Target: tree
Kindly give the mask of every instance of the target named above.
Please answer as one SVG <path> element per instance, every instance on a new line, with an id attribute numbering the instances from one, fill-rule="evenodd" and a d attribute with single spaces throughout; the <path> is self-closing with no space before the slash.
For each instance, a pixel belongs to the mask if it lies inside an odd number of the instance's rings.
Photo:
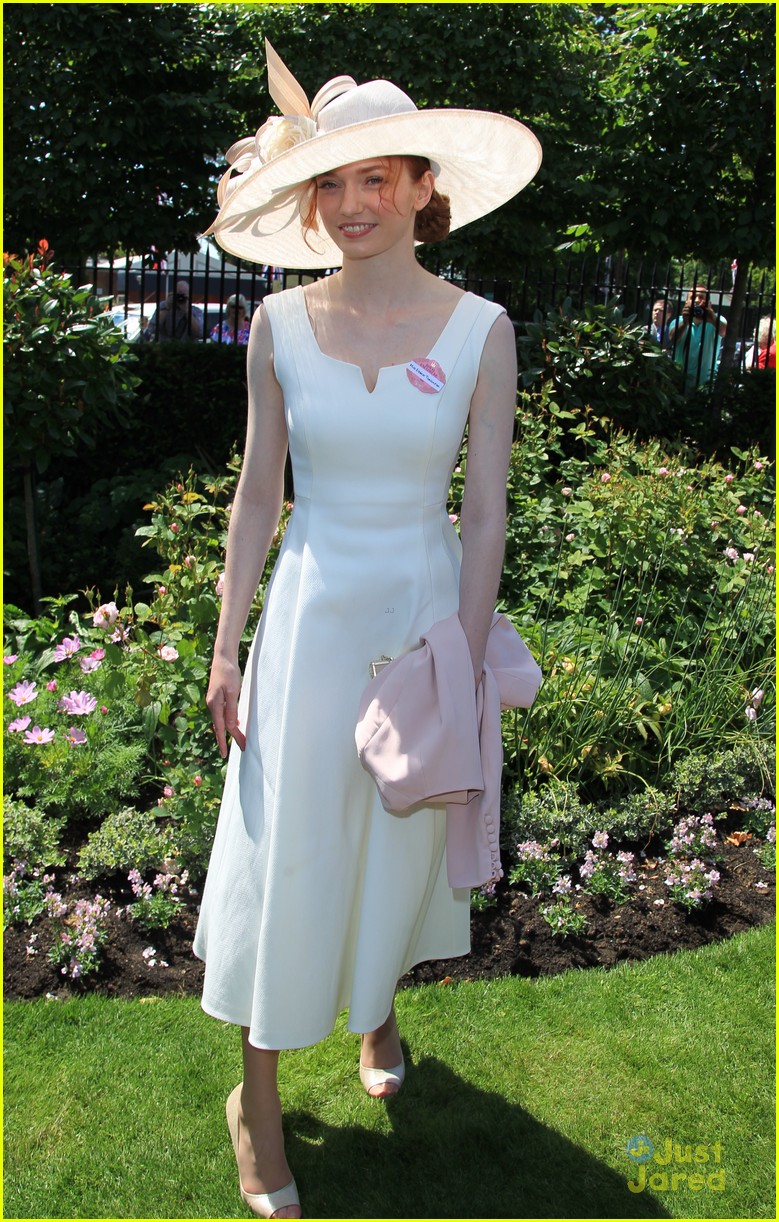
<path id="1" fill-rule="evenodd" d="M 601 38 L 586 4 L 412 4 L 252 5 L 230 6 L 231 43 L 235 56 L 233 100 L 246 104 L 244 125 L 234 136 L 251 134 L 275 109 L 267 94 L 264 37 L 269 38 L 311 98 L 332 75 L 350 74 L 360 83 L 380 76 L 391 80 L 407 92 L 419 107 L 456 107 L 495 110 L 525 122 L 541 141 L 545 159 L 537 176 L 516 200 L 426 251 L 422 258 L 483 274 L 512 277 L 534 258 L 552 253 L 570 221 L 575 204 L 581 144 L 592 144 L 605 121 L 598 95 L 598 58 L 602 53 Z"/>
<path id="2" fill-rule="evenodd" d="M 41 583 L 38 536 L 35 519 L 35 494 L 37 473 L 44 472 L 55 459 L 73 455 L 79 444 L 94 445 L 97 428 L 106 415 L 118 416 L 133 399 L 138 379 L 130 372 L 129 363 L 136 359 L 103 303 L 88 287 L 78 287 L 51 263 L 47 242 L 42 240 L 36 253 L 20 257 L 4 255 L 3 282 L 3 422 L 9 468 L 22 472 L 29 563 L 34 614 L 40 614 Z"/>
<path id="3" fill-rule="evenodd" d="M 235 126 L 217 22 L 207 5 L 134 5 L 118 4 L 8 4 L 4 6 L 4 101 L 6 113 L 4 207 L 6 248 L 30 251 L 43 235 L 64 261 L 77 254 L 120 247 L 141 252 L 153 243 L 160 249 L 192 248 L 197 234 L 209 224 L 214 212 L 214 180 L 221 151 L 231 140 Z"/>
<path id="4" fill-rule="evenodd" d="M 586 224 L 608 248 L 668 257 L 739 261 L 721 367 L 725 371 L 734 351 L 751 263 L 772 265 L 775 249 L 775 18 L 773 4 L 730 4 L 620 5 L 608 10 L 613 27 L 606 38 L 602 88 L 609 107 L 609 122 L 600 135 L 600 147 L 581 177 Z"/>

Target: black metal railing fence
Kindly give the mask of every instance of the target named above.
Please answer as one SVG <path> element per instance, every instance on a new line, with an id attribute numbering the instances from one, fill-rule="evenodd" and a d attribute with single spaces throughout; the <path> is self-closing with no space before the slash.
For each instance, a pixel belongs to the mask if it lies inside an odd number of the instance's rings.
<path id="1" fill-rule="evenodd" d="M 679 318 L 690 293 L 704 287 L 715 314 L 736 328 L 734 365 L 738 371 L 764 362 L 758 340 L 772 339 L 775 329 L 775 287 L 767 272 L 750 272 L 744 302 L 736 320 L 729 316 L 736 270 L 732 266 L 669 265 L 604 257 L 595 259 L 572 259 L 565 265 L 548 266 L 527 264 L 520 275 L 511 279 L 458 272 L 447 266 L 434 269 L 440 276 L 503 305 L 518 330 L 537 313 L 570 301 L 572 310 L 581 310 L 588 304 L 615 303 L 674 355 L 675 342 L 668 343 L 669 324 Z M 65 269 L 110 301 L 110 310 L 132 340 L 189 339 L 201 342 L 231 342 L 222 325 L 227 321 L 227 302 L 232 296 L 244 298 L 248 320 L 266 295 L 330 273 L 292 271 L 233 260 L 211 243 L 202 240 L 197 253 L 160 255 L 89 257 Z M 664 324 L 659 335 L 654 330 L 653 307 L 661 302 Z M 716 344 L 714 364 L 720 352 Z"/>

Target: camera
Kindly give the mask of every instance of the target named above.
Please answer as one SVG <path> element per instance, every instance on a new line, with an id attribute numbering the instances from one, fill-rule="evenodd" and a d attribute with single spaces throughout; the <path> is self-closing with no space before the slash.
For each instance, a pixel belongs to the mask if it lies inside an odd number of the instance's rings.
<path id="1" fill-rule="evenodd" d="M 693 317 L 699 318 L 704 317 L 706 313 L 706 307 L 699 305 L 695 305 L 693 309 Z"/>
<path id="2" fill-rule="evenodd" d="M 188 298 L 186 294 L 180 293 L 175 293 L 175 299 L 178 304 L 185 304 L 188 302 Z"/>

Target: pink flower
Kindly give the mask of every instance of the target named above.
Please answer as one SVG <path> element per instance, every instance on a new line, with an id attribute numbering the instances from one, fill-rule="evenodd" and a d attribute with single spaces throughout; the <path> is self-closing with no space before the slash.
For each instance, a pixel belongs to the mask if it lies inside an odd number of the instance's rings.
<path id="1" fill-rule="evenodd" d="M 67 735 L 67 741 L 72 745 L 84 745 L 87 741 L 87 737 L 84 731 L 76 727 L 71 726 L 68 730 Z"/>
<path id="2" fill-rule="evenodd" d="M 635 626 L 639 626 L 643 625 L 644 621 L 643 617 L 639 616 L 635 618 Z"/>
<path id="3" fill-rule="evenodd" d="M 19 655 L 13 654 L 2 657 L 5 665 L 12 665 L 17 659 Z"/>
<path id="4" fill-rule="evenodd" d="M 99 661 L 102 661 L 105 657 L 105 649 L 99 647 L 91 652 L 90 657 Z"/>
<path id="5" fill-rule="evenodd" d="M 55 736 L 55 732 L 51 729 L 34 726 L 32 730 L 26 730 L 24 741 L 29 744 L 36 743 L 40 743 L 45 744 L 51 742 Z"/>
<path id="6" fill-rule="evenodd" d="M 747 511 L 745 506 L 741 505 L 739 505 L 736 512 L 741 515 L 745 514 Z"/>
<path id="7" fill-rule="evenodd" d="M 166 645 L 158 648 L 158 654 L 163 661 L 170 662 L 175 661 L 179 656 L 178 651 L 172 646 Z"/>
<path id="8" fill-rule="evenodd" d="M 115 643 L 123 643 L 128 638 L 130 629 L 126 626 L 119 625 L 115 629 L 111 637 L 111 641 Z"/>
<path id="9" fill-rule="evenodd" d="M 163 597 L 167 594 L 167 587 L 163 585 L 159 585 L 157 590 L 158 596 Z"/>
<path id="10" fill-rule="evenodd" d="M 173 521 L 170 526 L 170 530 L 174 533 L 178 533 L 180 529 L 179 524 Z"/>
<path id="11" fill-rule="evenodd" d="M 573 489 L 567 486 L 562 488 L 562 496 L 566 497 L 570 497 L 573 493 Z"/>
<path id="12" fill-rule="evenodd" d="M 163 789 L 163 793 L 164 797 L 169 798 L 174 797 L 175 790 L 170 785 L 166 785 Z"/>
<path id="13" fill-rule="evenodd" d="M 31 720 L 30 716 L 24 716 L 16 719 L 10 722 L 8 726 L 8 730 L 10 733 L 25 731 L 30 724 Z"/>
<path id="14" fill-rule="evenodd" d="M 108 712 L 108 710 L 107 706 L 103 705 L 100 708 L 100 713 L 105 716 Z"/>
<path id="15" fill-rule="evenodd" d="M 223 572 L 217 580 L 215 590 L 217 597 L 222 597 L 224 590 L 225 576 Z"/>
<path id="16" fill-rule="evenodd" d="M 728 559 L 735 562 L 739 559 L 739 555 L 738 550 L 732 547 L 729 547 L 724 550 L 724 554 L 726 557 Z"/>
<path id="17" fill-rule="evenodd" d="M 115 601 L 106 604 L 102 604 L 93 615 L 93 623 L 95 627 L 100 627 L 107 628 L 113 626 L 118 616 L 118 611 Z"/>
<path id="18" fill-rule="evenodd" d="M 753 562 L 755 558 L 755 554 L 750 552 L 744 552 L 742 557 L 744 561 L 749 562 Z"/>
<path id="19" fill-rule="evenodd" d="M 75 715 L 87 715 L 92 713 L 96 707 L 96 698 L 85 691 L 77 692 L 73 689 L 69 695 L 61 698 L 58 707 L 59 710 Z"/>
<path id="20" fill-rule="evenodd" d="M 571 542 L 575 541 L 575 533 L 572 532 L 565 536 L 566 541 Z"/>
<path id="21" fill-rule="evenodd" d="M 81 645 L 78 637 L 74 636 L 73 638 L 65 637 L 61 643 L 57 645 L 54 651 L 54 661 L 61 662 L 74 655 L 80 650 Z"/>
<path id="22" fill-rule="evenodd" d="M 202 786 L 202 777 L 198 774 L 196 774 L 193 779 L 193 784 L 198 788 Z"/>
<path id="23" fill-rule="evenodd" d="M 601 475 L 601 483 L 605 484 L 611 481 L 611 475 L 607 472 L 606 472 Z"/>
<path id="24" fill-rule="evenodd" d="M 22 679 L 8 694 L 8 698 L 18 706 L 21 706 L 34 700 L 37 696 L 36 683 Z"/>
<path id="25" fill-rule="evenodd" d="M 670 475 L 669 469 L 663 466 L 663 467 L 659 468 L 657 472 L 658 476 L 666 476 Z"/>
<path id="26" fill-rule="evenodd" d="M 186 568 L 191 568 L 197 557 L 191 554 L 184 557 L 183 563 Z"/>
<path id="27" fill-rule="evenodd" d="M 730 483 L 734 481 L 734 475 L 729 473 L 723 478 L 725 478 L 725 482 L 729 484 Z"/>
<path id="28" fill-rule="evenodd" d="M 763 469 L 764 465 L 762 461 L 755 461 L 754 464 L 754 469 L 759 471 Z"/>
<path id="29" fill-rule="evenodd" d="M 456 523 L 458 520 L 458 515 L 456 514 L 449 514 L 449 519 L 452 524 Z"/>
<path id="30" fill-rule="evenodd" d="M 56 680 L 50 680 L 46 685 L 47 691 L 53 692 L 57 690 L 58 685 Z"/>
<path id="31" fill-rule="evenodd" d="M 79 659 L 80 667 L 83 673 L 88 674 L 93 672 L 101 666 L 101 660 L 91 657 Z"/>

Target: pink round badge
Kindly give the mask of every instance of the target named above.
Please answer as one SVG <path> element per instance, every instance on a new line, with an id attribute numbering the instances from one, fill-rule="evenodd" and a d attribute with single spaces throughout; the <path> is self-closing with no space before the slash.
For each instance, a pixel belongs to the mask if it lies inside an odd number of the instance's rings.
<path id="1" fill-rule="evenodd" d="M 422 393 L 431 394 L 439 393 L 446 384 L 446 375 L 438 363 L 430 358 L 417 358 L 408 363 L 406 369 L 407 377 L 412 385 Z"/>

